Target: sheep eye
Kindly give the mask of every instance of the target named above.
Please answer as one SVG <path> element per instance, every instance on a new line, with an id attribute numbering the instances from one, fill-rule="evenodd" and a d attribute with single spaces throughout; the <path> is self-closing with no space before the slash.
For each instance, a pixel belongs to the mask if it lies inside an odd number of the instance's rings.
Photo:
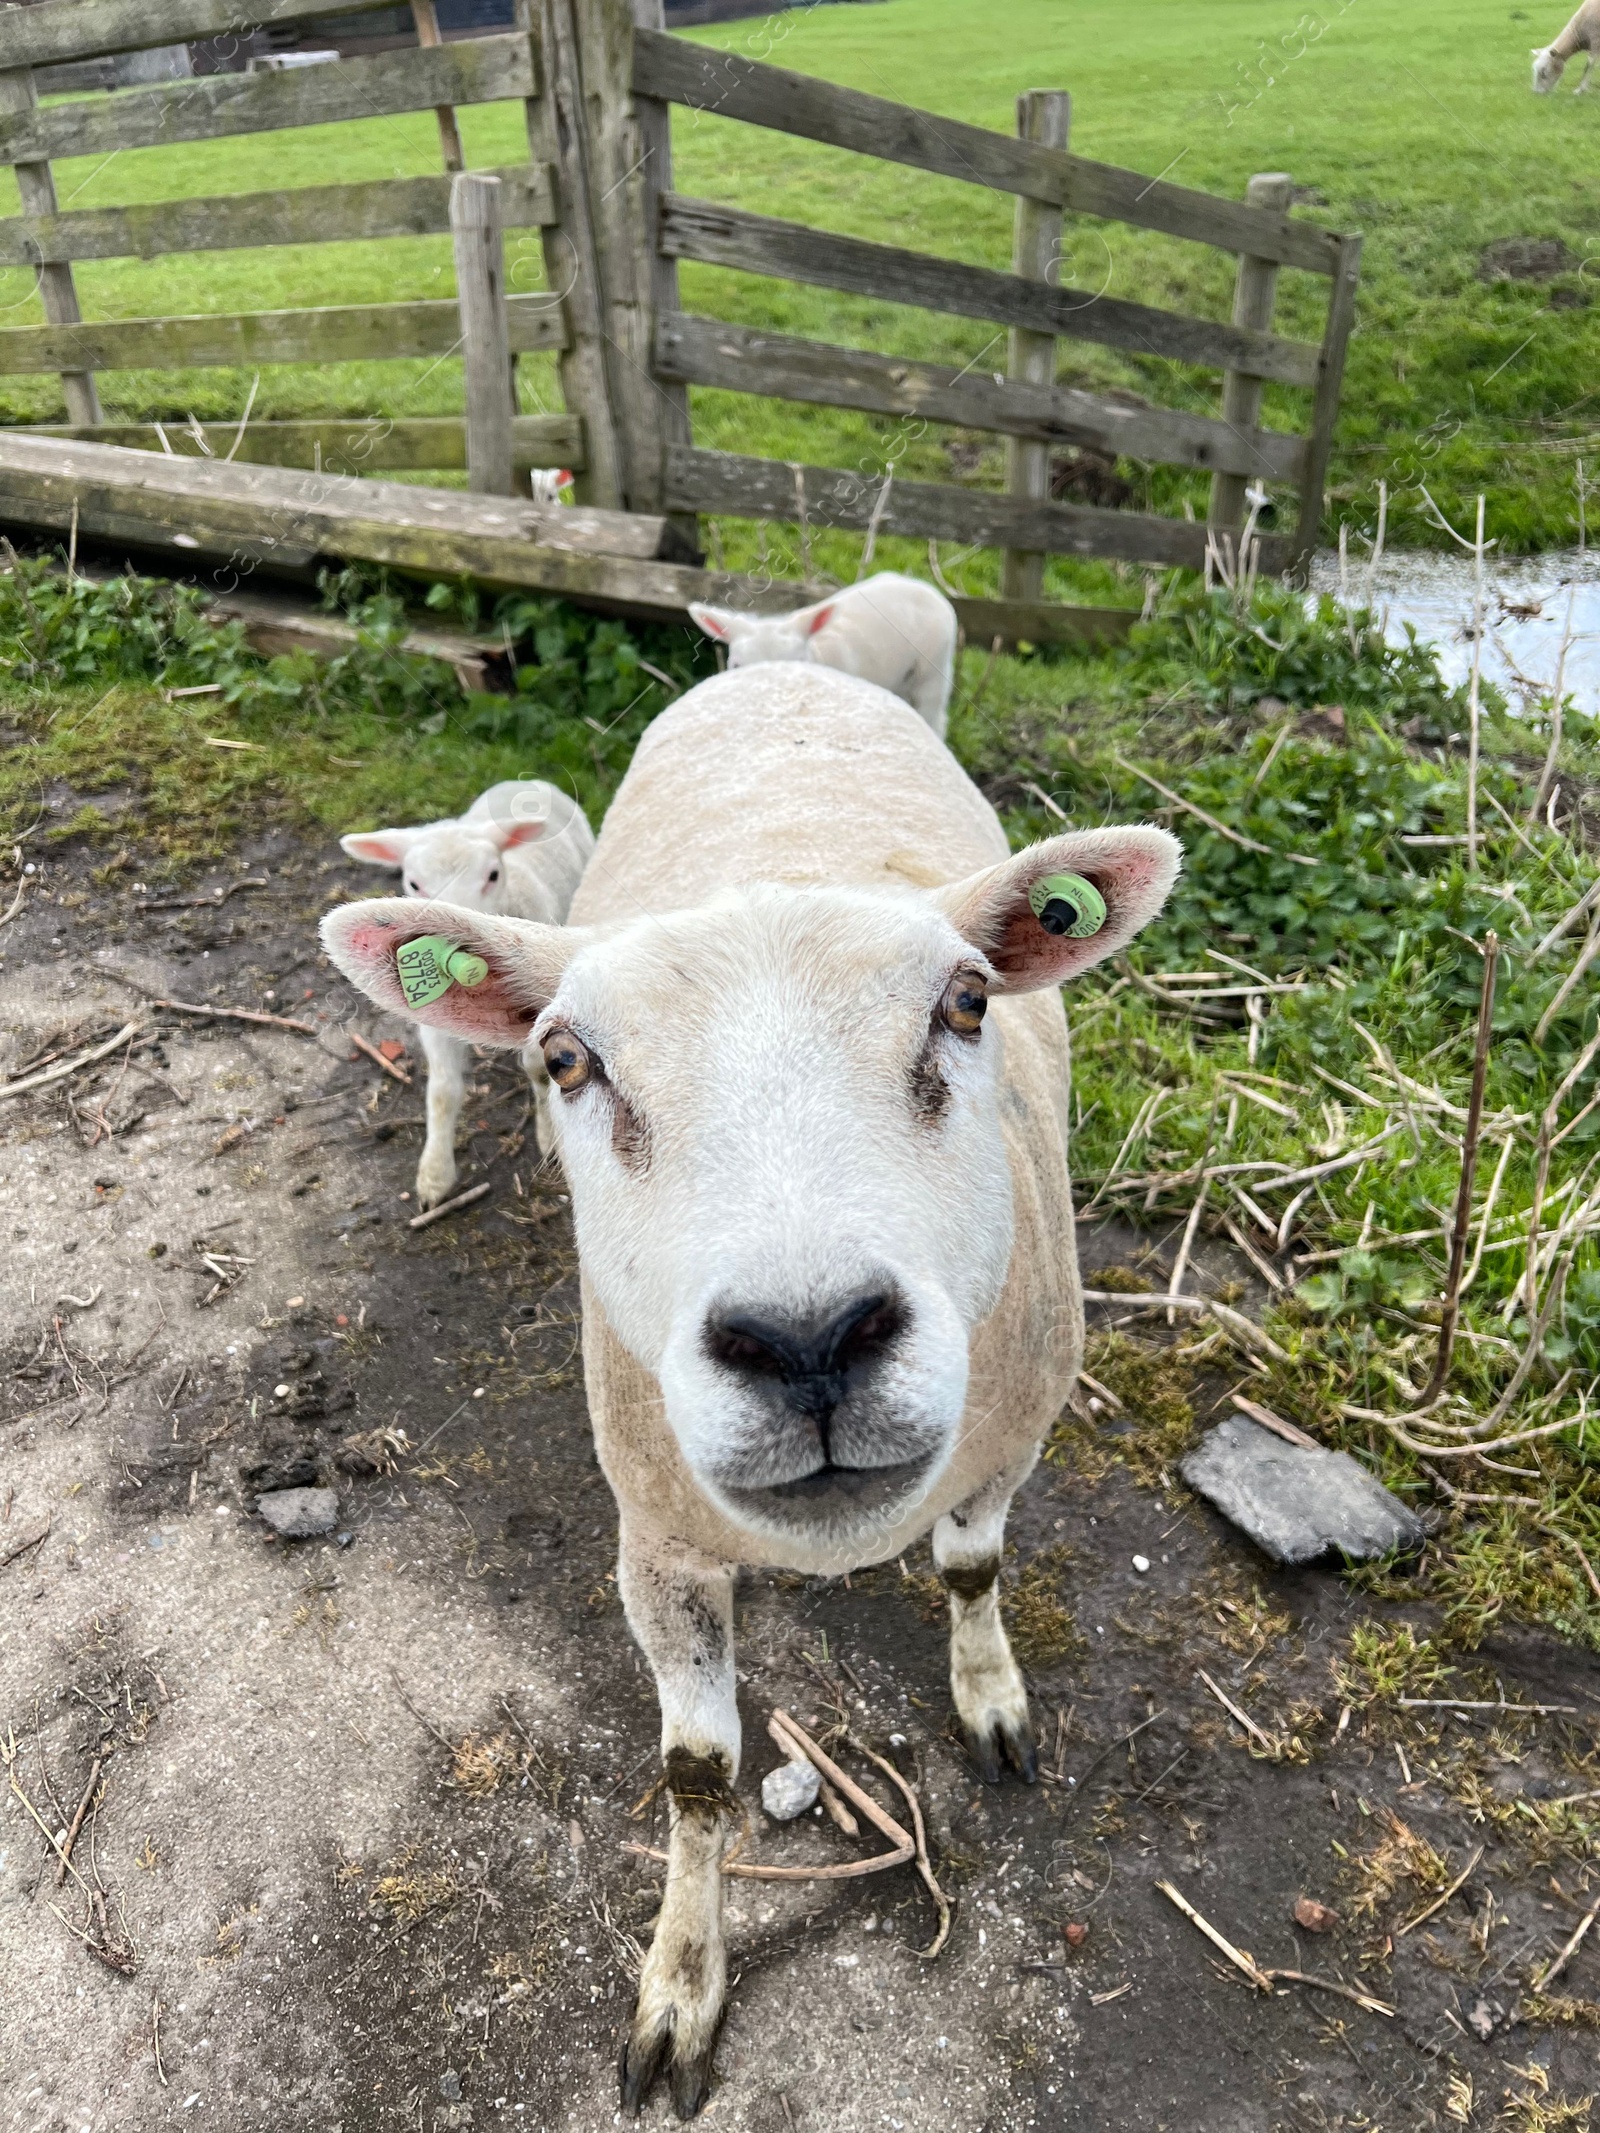
<path id="1" fill-rule="evenodd" d="M 594 1063 L 586 1047 L 569 1030 L 557 1030 L 543 1039 L 542 1050 L 547 1070 L 552 1081 L 565 1093 L 574 1093 L 586 1085 L 592 1075 Z"/>
<path id="2" fill-rule="evenodd" d="M 950 1030 L 964 1037 L 977 1037 L 989 1003 L 984 981 L 972 973 L 958 973 L 946 987 L 939 1009 L 940 1018 Z"/>
<path id="3" fill-rule="evenodd" d="M 419 895 L 423 893 L 420 884 L 415 879 L 407 882 L 408 889 L 410 893 Z"/>

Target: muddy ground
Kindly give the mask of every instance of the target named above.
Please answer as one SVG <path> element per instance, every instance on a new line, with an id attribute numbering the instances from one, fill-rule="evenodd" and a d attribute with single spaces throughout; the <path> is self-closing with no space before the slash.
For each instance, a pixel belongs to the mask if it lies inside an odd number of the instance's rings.
<path id="1" fill-rule="evenodd" d="M 558 1178 L 538 1169 L 515 1071 L 486 1062 L 469 1103 L 463 1181 L 492 1180 L 488 1200 L 421 1233 L 408 1229 L 421 1091 L 384 1076 L 344 1034 L 403 1039 L 318 960 L 313 920 L 358 881 L 337 854 L 274 832 L 186 890 L 153 896 L 69 846 L 54 848 L 0 939 L 0 1072 L 138 1023 L 101 1065 L 1 1106 L 0 1233 L 9 1238 L 0 1347 L 0 1742 L 12 1763 L 0 1814 L 0 2126 L 49 2133 L 213 2123 L 320 2130 L 611 2126 L 616 2042 L 659 1887 L 655 1866 L 624 1847 L 656 1841 L 654 1698 L 614 1596 L 614 1513 L 585 1429 L 571 1234 Z M 839 1860 L 857 1849 L 825 1822 L 774 1830 L 757 1804 L 775 1704 L 817 1727 L 842 1719 L 917 1783 L 957 1920 L 944 1955 L 923 1963 L 933 1909 L 908 1868 L 841 1884 L 731 1884 L 732 1997 L 708 2119 L 756 2133 L 1055 2128 L 1187 2133 L 1588 2123 L 1556 2111 L 1596 2089 L 1600 1931 L 1580 1948 L 1539 2019 L 1528 2019 L 1531 1984 L 1594 1898 L 1596 1871 L 1525 1804 L 1599 1785 L 1600 1668 L 1546 1637 L 1510 1631 L 1475 1656 L 1465 1691 L 1577 1708 L 1531 1720 L 1349 1708 L 1333 1672 L 1358 1621 L 1429 1623 L 1320 1572 L 1281 1576 L 1147 1459 L 1115 1460 L 1117 1422 L 1076 1427 L 1019 1498 L 1012 1560 L 1048 1770 L 1037 1789 L 983 1787 L 949 1729 L 942 1632 L 925 1553 L 849 1584 L 753 1577 L 739 1600 L 750 1853 L 775 1861 Z M 1261 1995 L 1157 1891 L 1165 1877 L 1256 1961 L 1355 1985 L 1394 2015 L 1301 1984 Z M 328 1539 L 283 1544 L 253 1512 L 261 1487 L 318 1479 L 338 1487 L 342 1519 Z M 161 997 L 295 1016 L 318 1035 L 176 1014 Z M 1275 1760 L 1218 1706 L 1199 1669 L 1288 1750 Z M 1089 1263 L 1126 1260 L 1136 1239 L 1085 1229 Z M 89 1800 L 64 1871 L 32 1816 L 59 1830 Z M 1293 1921 L 1302 1895 L 1340 1914 L 1322 1936 Z M 1401 1935 L 1483 1845 L 1460 1891 Z M 219 905 L 171 905 L 251 882 Z"/>

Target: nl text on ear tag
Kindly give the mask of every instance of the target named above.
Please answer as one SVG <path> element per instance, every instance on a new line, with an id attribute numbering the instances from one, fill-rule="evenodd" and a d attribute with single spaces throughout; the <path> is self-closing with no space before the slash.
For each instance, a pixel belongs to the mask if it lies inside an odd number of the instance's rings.
<path id="1" fill-rule="evenodd" d="M 1106 924 L 1107 907 L 1103 896 L 1096 886 L 1086 878 L 1072 874 L 1057 874 L 1041 878 L 1030 889 L 1030 905 L 1044 930 L 1053 935 L 1080 939 L 1096 935 Z"/>
<path id="2" fill-rule="evenodd" d="M 396 967 L 405 1001 L 412 1007 L 422 1007 L 442 997 L 454 982 L 471 989 L 481 985 L 489 975 L 487 962 L 439 936 L 423 936 L 406 943 L 396 951 Z"/>

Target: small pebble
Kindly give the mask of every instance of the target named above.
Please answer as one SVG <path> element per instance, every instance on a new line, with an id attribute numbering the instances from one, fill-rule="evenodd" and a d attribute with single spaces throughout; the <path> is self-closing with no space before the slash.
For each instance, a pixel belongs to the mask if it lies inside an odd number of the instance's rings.
<path id="1" fill-rule="evenodd" d="M 1133 1567 L 1137 1573 L 1142 1574 L 1148 1573 L 1151 1567 L 1150 1559 L 1141 1554 L 1135 1554 L 1132 1558 Z"/>
<path id="2" fill-rule="evenodd" d="M 763 1778 L 761 1790 L 763 1807 L 771 1818 L 780 1822 L 794 1820 L 817 1804 L 821 1777 L 815 1767 L 801 1757 L 777 1766 Z"/>

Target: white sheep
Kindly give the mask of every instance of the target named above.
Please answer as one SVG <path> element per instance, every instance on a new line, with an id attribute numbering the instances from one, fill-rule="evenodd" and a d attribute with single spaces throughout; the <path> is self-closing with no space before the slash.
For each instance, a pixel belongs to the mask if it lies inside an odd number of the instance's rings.
<path id="1" fill-rule="evenodd" d="M 1584 72 L 1573 93 L 1586 92 L 1600 45 L 1600 0 L 1584 0 L 1553 43 L 1543 48 L 1534 48 L 1532 54 L 1533 67 L 1532 84 L 1535 93 L 1549 94 L 1561 78 L 1568 60 L 1581 50 L 1585 55 Z"/>
<path id="2" fill-rule="evenodd" d="M 810 606 L 772 617 L 697 603 L 688 612 L 705 633 L 727 646 L 729 669 L 780 661 L 799 661 L 831 667 L 886 688 L 916 708 L 939 738 L 945 735 L 958 632 L 957 616 L 949 601 L 932 586 L 899 573 L 881 572 Z"/>
<path id="3" fill-rule="evenodd" d="M 584 1371 L 599 1460 L 620 1507 L 618 1593 L 658 1684 L 670 1833 L 664 1892 L 620 2069 L 627 2111 L 665 2074 L 681 2118 L 703 2102 L 725 1991 L 722 1857 L 739 1822 L 734 1577 L 747 1564 L 815 1577 L 894 1560 L 926 1535 L 951 1597 L 950 1690 L 984 1777 L 1039 1775 L 1025 1688 L 998 1606 L 1007 1508 L 1072 1390 L 1084 1342 L 1068 1152 L 1071 1062 L 1060 988 L 1122 949 L 1164 902 L 1180 852 L 1164 829 L 1106 826 L 1060 835 L 1013 855 L 995 811 L 915 711 L 880 687 L 795 662 L 707 679 L 662 712 L 640 741 L 564 926 L 532 925 L 439 904 L 346 903 L 324 919 L 323 940 L 339 969 L 388 1007 L 418 936 L 439 936 L 486 966 L 480 984 L 445 989 L 417 1015 L 467 1041 L 543 1049 L 581 1263 Z M 741 2047 L 759 2055 L 753 2015 Z"/>
<path id="4" fill-rule="evenodd" d="M 351 858 L 401 872 L 406 896 L 445 901 L 478 911 L 552 924 L 563 922 L 596 840 L 585 814 L 569 796 L 542 780 L 500 782 L 483 793 L 463 816 L 411 827 L 345 835 L 340 844 Z M 425 1209 L 448 1197 L 457 1175 L 454 1141 L 463 1101 L 469 1046 L 447 1032 L 420 1025 L 420 1037 L 428 1068 L 426 1137 L 416 1177 L 417 1198 Z M 538 1143 L 542 1152 L 549 1150 L 548 1082 L 536 1053 L 528 1061 L 535 1089 Z"/>

